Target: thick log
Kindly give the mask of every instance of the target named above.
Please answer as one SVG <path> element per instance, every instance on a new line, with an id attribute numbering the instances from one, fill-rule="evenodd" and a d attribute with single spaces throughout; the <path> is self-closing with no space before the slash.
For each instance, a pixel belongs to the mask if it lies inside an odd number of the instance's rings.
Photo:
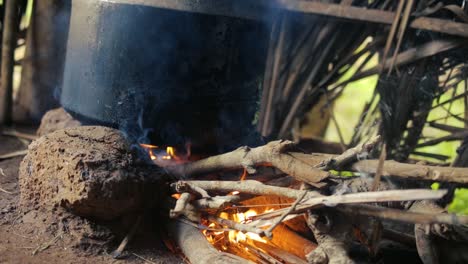
<path id="1" fill-rule="evenodd" d="M 182 252 L 189 260 L 193 264 L 241 264 L 250 263 L 250 262 L 237 256 L 216 250 L 196 227 L 180 221 L 173 221 L 170 225 L 170 233 Z"/>

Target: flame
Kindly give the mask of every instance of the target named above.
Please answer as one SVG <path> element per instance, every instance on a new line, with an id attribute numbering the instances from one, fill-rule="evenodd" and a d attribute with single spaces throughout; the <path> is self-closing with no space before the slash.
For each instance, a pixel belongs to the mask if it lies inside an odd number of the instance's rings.
<path id="1" fill-rule="evenodd" d="M 173 146 L 168 146 L 164 149 L 159 147 L 155 145 L 145 144 L 140 144 L 141 147 L 146 150 L 149 156 L 154 163 L 162 167 L 171 165 L 175 165 L 171 162 L 179 163 L 183 163 L 189 160 L 190 154 L 190 145 L 186 145 L 187 151 L 187 155 L 178 155 L 176 150 Z"/>
<path id="2" fill-rule="evenodd" d="M 225 251 L 229 250 L 229 243 L 237 244 L 245 242 L 249 240 L 253 240 L 264 243 L 267 243 L 267 240 L 255 233 L 248 232 L 244 233 L 236 230 L 220 231 L 223 227 L 216 223 L 210 223 L 207 230 L 204 230 L 203 233 L 206 237 L 209 242 L 219 249 Z M 259 213 L 253 209 L 249 209 L 248 211 L 235 213 L 221 212 L 218 217 L 231 220 L 241 223 L 245 224 L 250 222 L 252 217 L 257 215 Z"/>

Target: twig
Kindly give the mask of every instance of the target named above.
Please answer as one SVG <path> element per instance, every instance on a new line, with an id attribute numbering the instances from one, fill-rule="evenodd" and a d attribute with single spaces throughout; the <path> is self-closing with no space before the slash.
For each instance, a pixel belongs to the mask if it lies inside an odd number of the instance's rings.
<path id="1" fill-rule="evenodd" d="M 338 4 L 324 3 L 314 1 L 294 0 L 278 0 L 282 8 L 283 8 L 293 11 L 316 14 L 362 21 L 386 24 L 392 24 L 394 20 L 395 14 L 394 12 L 374 9 L 368 9 L 363 7 L 349 6 L 342 6 Z M 408 24 L 409 27 L 455 35 L 467 37 L 468 35 L 468 31 L 466 28 L 466 23 L 462 23 L 454 22 L 443 19 L 424 17 L 420 17 L 415 19 Z"/>
<path id="2" fill-rule="evenodd" d="M 440 181 L 462 183 L 468 183 L 468 168 L 446 167 L 422 165 L 420 164 L 409 164 L 386 160 L 383 166 L 382 176 L 393 176 L 403 178 L 411 178 L 417 180 Z M 333 155 L 317 153 L 307 154 L 290 152 L 289 154 L 312 166 L 320 166 L 323 160 L 337 157 Z M 379 160 L 360 160 L 349 166 L 348 170 L 364 173 L 376 174 Z"/>
<path id="3" fill-rule="evenodd" d="M 321 197 L 309 198 L 297 206 L 293 213 L 300 213 L 306 210 L 313 209 L 324 206 L 335 206 L 341 204 L 366 203 L 394 202 L 403 201 L 425 200 L 436 199 L 441 199 L 446 193 L 445 189 L 441 192 L 437 191 L 418 189 L 412 190 L 397 190 L 374 192 L 354 193 L 342 195 L 323 196 Z M 254 217 L 256 219 L 277 217 L 290 208 L 283 208 L 271 212 L 260 214 Z"/>
<path id="4" fill-rule="evenodd" d="M 0 168 L 0 175 L 4 176 L 5 178 L 6 176 L 6 175 L 3 170 L 4 169 Z"/>
<path id="5" fill-rule="evenodd" d="M 120 258 L 123 252 L 128 244 L 135 234 L 140 224 L 142 217 L 143 216 L 139 215 L 136 220 L 132 227 L 128 233 L 122 241 L 116 250 L 111 253 L 111 256 L 115 259 L 116 259 Z"/>
<path id="6" fill-rule="evenodd" d="M 27 154 L 28 152 L 28 150 L 19 150 L 21 151 L 16 151 L 9 153 L 1 155 L 0 156 L 0 160 L 8 159 L 20 156 L 23 156 Z"/>
<path id="7" fill-rule="evenodd" d="M 367 152 L 371 151 L 374 147 L 380 140 L 380 136 L 376 136 L 371 138 L 368 142 L 361 144 L 353 148 L 347 150 L 343 153 L 337 156 L 325 160 L 320 164 L 316 166 L 320 169 L 325 170 L 335 169 L 339 170 L 350 163 L 359 159 L 359 157 Z"/>
<path id="8" fill-rule="evenodd" d="M 321 181 L 328 177 L 329 173 L 317 169 L 310 166 L 302 161 L 295 158 L 287 153 L 286 150 L 295 144 L 290 141 L 273 141 L 263 146 L 255 148 L 241 147 L 234 151 L 194 162 L 165 168 L 174 175 L 181 177 L 187 177 L 219 170 L 228 169 L 234 169 L 245 168 L 250 175 L 256 172 L 255 166 L 270 165 L 278 169 L 287 174 L 312 185 Z"/>
<path id="9" fill-rule="evenodd" d="M 378 164 L 376 173 L 374 177 L 373 185 L 372 186 L 371 191 L 377 191 L 380 184 L 383 168 L 386 157 L 386 145 L 384 142 L 379 159 L 379 163 Z"/>
<path id="10" fill-rule="evenodd" d="M 387 38 L 386 44 L 384 50 L 382 58 L 382 61 L 385 61 L 387 59 L 389 51 L 393 42 L 394 37 L 400 21 L 400 15 L 402 11 L 404 4 L 405 0 L 400 0 L 395 14 L 389 34 Z M 381 66 L 379 74 L 380 76 L 383 71 L 384 64 L 381 64 Z"/>
<path id="11" fill-rule="evenodd" d="M 52 245 L 59 240 L 59 238 L 64 234 L 61 232 L 51 240 L 45 243 L 38 246 L 32 253 L 32 255 L 36 255 L 36 254 L 41 252 L 47 249 Z"/>
<path id="12" fill-rule="evenodd" d="M 15 137 L 17 138 L 31 140 L 35 140 L 39 137 L 38 136 L 31 134 L 24 133 L 14 130 L 4 130 L 2 133 L 2 135 Z"/>
<path id="13" fill-rule="evenodd" d="M 468 225 L 468 216 L 463 216 L 452 214 L 445 214 L 441 213 L 437 214 L 409 212 L 401 210 L 368 205 L 360 204 L 362 205 L 354 205 L 338 206 L 337 209 L 346 213 L 364 215 L 382 218 L 383 219 L 393 220 L 403 222 L 423 224 L 434 224 L 436 223 L 454 225 Z"/>
<path id="14" fill-rule="evenodd" d="M 170 210 L 170 216 L 171 218 L 175 218 L 179 216 L 183 213 L 191 198 L 191 194 L 189 193 L 183 192 L 180 197 L 177 201 L 175 207 L 175 208 Z"/>
<path id="15" fill-rule="evenodd" d="M 302 201 L 307 194 L 307 191 L 303 191 L 303 194 L 298 198 L 296 200 L 289 208 L 289 209 L 282 214 L 265 232 L 265 235 L 269 238 L 271 239 L 273 229 L 285 220 L 287 216 L 293 212 L 296 208 L 298 204 Z"/>
<path id="16" fill-rule="evenodd" d="M 208 215 L 208 220 L 215 222 L 228 228 L 242 232 L 248 232 L 257 234 L 261 236 L 265 235 L 264 234 L 264 230 L 257 228 L 253 226 L 235 222 L 231 220 L 218 217 L 215 217 L 210 215 L 209 217 Z"/>
<path id="17" fill-rule="evenodd" d="M 8 194 L 13 194 L 15 193 L 6 190 L 0 187 L 0 191 L 1 191 Z"/>
<path id="18" fill-rule="evenodd" d="M 388 73 L 388 77 L 390 75 L 396 60 L 396 57 L 400 48 L 404 35 L 405 32 L 408 25 L 409 18 L 411 14 L 411 12 L 413 5 L 414 0 L 406 0 L 408 1 L 403 1 L 401 2 L 406 2 L 406 6 L 404 12 L 400 25 L 397 40 L 397 44 L 394 51 L 390 65 Z"/>
<path id="19" fill-rule="evenodd" d="M 35 140 L 39 138 L 37 135 L 33 134 L 26 133 L 20 132 L 14 129 L 4 129 L 6 130 L 2 131 L 2 135 L 7 136 L 15 137 L 19 139 L 25 139 L 31 141 Z"/>
<path id="20" fill-rule="evenodd" d="M 210 198 L 211 196 L 203 189 L 197 186 L 192 185 L 188 184 L 185 182 L 179 182 L 179 189 L 183 189 L 184 191 L 195 195 L 199 195 L 203 198 Z M 182 186 L 183 185 L 185 186 Z"/>
<path id="21" fill-rule="evenodd" d="M 143 257 L 135 253 L 133 253 L 131 254 L 142 260 L 148 263 L 153 264 L 157 264 L 157 263 Z"/>
<path id="22" fill-rule="evenodd" d="M 180 188 L 187 185 L 185 184 L 197 186 L 205 190 L 210 191 L 216 191 L 227 192 L 238 191 L 242 193 L 246 193 L 258 195 L 273 195 L 296 199 L 302 196 L 303 191 L 289 188 L 272 186 L 266 185 L 254 180 L 247 180 L 243 181 L 180 181 L 176 183 L 171 184 L 171 187 L 178 192 L 185 192 L 185 188 Z M 322 196 L 318 193 L 313 191 L 307 191 L 307 197 L 313 197 Z"/>
<path id="23" fill-rule="evenodd" d="M 240 196 L 236 195 L 230 195 L 226 196 L 217 196 L 208 198 L 204 198 L 193 201 L 192 203 L 195 208 L 203 210 L 204 209 L 221 209 L 239 201 L 240 201 Z"/>

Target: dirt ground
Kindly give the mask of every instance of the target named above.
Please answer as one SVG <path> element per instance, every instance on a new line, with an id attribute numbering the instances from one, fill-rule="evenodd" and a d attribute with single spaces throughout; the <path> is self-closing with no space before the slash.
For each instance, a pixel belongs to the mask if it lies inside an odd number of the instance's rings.
<path id="1" fill-rule="evenodd" d="M 22 156 L 0 161 L 0 263 L 94 263 L 98 264 L 111 263 L 185 263 L 182 259 L 170 252 L 159 239 L 148 239 L 159 235 L 151 231 L 140 232 L 129 245 L 123 259 L 115 260 L 109 254 L 109 248 L 116 248 L 117 245 L 102 247 L 102 250 L 85 250 L 72 243 L 71 235 L 66 232 L 51 232 L 59 229 L 53 226 L 59 223 L 52 223 L 39 212 L 23 212 L 17 205 L 19 200 L 18 171 Z M 0 136 L 0 155 L 27 148 L 27 143 L 14 137 Z M 21 130 L 30 133 L 36 130 L 32 128 L 23 129 Z"/>

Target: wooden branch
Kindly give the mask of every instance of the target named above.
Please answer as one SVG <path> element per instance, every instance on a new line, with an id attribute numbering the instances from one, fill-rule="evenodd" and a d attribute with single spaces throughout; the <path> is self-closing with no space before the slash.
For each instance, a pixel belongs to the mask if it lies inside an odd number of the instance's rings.
<path id="1" fill-rule="evenodd" d="M 453 225 L 468 225 L 468 216 L 464 216 L 452 214 L 447 214 L 441 213 L 437 214 L 429 213 L 423 213 L 409 212 L 400 210 L 381 207 L 361 204 L 362 205 L 354 205 L 338 206 L 337 209 L 346 213 L 355 214 L 365 215 L 370 216 L 391 220 L 403 222 L 422 224 L 433 224 L 437 223 Z"/>
<path id="2" fill-rule="evenodd" d="M 184 186 L 189 185 L 197 186 L 205 190 L 209 191 L 230 192 L 234 191 L 238 191 L 242 193 L 246 193 L 258 195 L 272 195 L 285 197 L 295 199 L 297 199 L 302 196 L 304 191 L 289 188 L 272 186 L 266 185 L 254 180 L 247 180 L 243 181 L 181 181 L 171 184 L 171 188 L 178 192 L 185 192 Z M 312 191 L 308 191 L 305 199 L 314 197 L 321 196 L 319 193 Z"/>
<path id="3" fill-rule="evenodd" d="M 117 259 L 121 257 L 123 252 L 127 246 L 130 241 L 131 241 L 140 225 L 141 219 L 142 221 L 142 217 L 143 216 L 139 215 L 130 230 L 121 242 L 116 250 L 111 253 L 111 256 L 115 259 Z"/>
<path id="4" fill-rule="evenodd" d="M 264 236 L 264 230 L 254 227 L 250 225 L 247 225 L 240 223 L 227 219 L 216 217 L 209 215 L 208 218 L 211 222 L 215 222 L 230 229 L 236 230 L 244 233 L 247 232 L 253 233 L 257 234 L 261 236 Z"/>
<path id="5" fill-rule="evenodd" d="M 114 2 L 136 4 L 199 13 L 259 20 L 270 19 L 275 13 L 275 9 L 282 9 L 297 12 L 327 16 L 352 20 L 390 25 L 394 22 L 395 12 L 359 7 L 313 1 L 297 0 L 278 0 L 274 1 L 264 0 L 237 0 L 235 5 L 232 0 L 200 0 L 194 5 L 192 1 L 186 0 L 114 0 Z M 426 30 L 465 37 L 468 37 L 468 27 L 466 23 L 455 22 L 451 20 L 426 17 L 416 17 L 407 26 L 411 28 Z"/>
<path id="6" fill-rule="evenodd" d="M 16 151 L 9 153 L 1 155 L 0 156 L 0 160 L 8 159 L 20 156 L 23 156 L 27 154 L 28 152 L 28 150 L 18 150 L 20 151 Z"/>
<path id="7" fill-rule="evenodd" d="M 441 198 L 446 194 L 445 190 L 441 191 L 437 191 L 418 189 L 412 190 L 397 190 L 374 192 L 369 192 L 355 193 L 340 195 L 324 196 L 305 199 L 296 208 L 293 212 L 294 214 L 303 212 L 310 209 L 314 209 L 325 206 L 335 206 L 340 204 L 371 203 L 407 201 L 428 200 Z M 270 212 L 256 215 L 253 219 L 263 219 L 277 217 L 279 216 L 289 209 L 288 207 Z"/>
<path id="8" fill-rule="evenodd" d="M 171 218 L 175 218 L 182 214 L 182 213 L 189 202 L 191 198 L 191 195 L 188 193 L 182 193 L 179 198 L 176 202 L 174 209 L 170 210 L 170 216 Z"/>
<path id="9" fill-rule="evenodd" d="M 376 136 L 371 138 L 368 142 L 361 144 L 353 148 L 348 149 L 343 153 L 335 157 L 330 158 L 321 163 L 324 163 L 317 166 L 323 170 L 327 170 L 334 169 L 339 170 L 350 163 L 359 159 L 361 155 L 367 153 L 373 149 L 375 145 L 379 143 L 380 139 L 380 136 Z"/>
<path id="10" fill-rule="evenodd" d="M 267 243 L 258 242 L 253 240 L 252 239 L 251 243 L 254 247 L 259 248 L 265 251 L 270 255 L 271 255 L 277 259 L 283 260 L 282 261 L 282 263 L 306 264 L 307 262 L 301 258 L 297 257 L 296 255 L 292 254 L 287 251 L 271 245 Z"/>
<path id="11" fill-rule="evenodd" d="M 2 135 L 10 136 L 15 137 L 20 139 L 24 139 L 32 141 L 32 140 L 36 140 L 38 137 L 37 135 L 20 132 L 13 129 L 11 130 L 4 130 L 2 133 Z"/>
<path id="12" fill-rule="evenodd" d="M 434 239 L 434 235 L 430 231 L 429 225 L 423 224 L 415 224 L 414 229 L 415 240 L 418 253 L 423 263 L 439 263 L 438 248 L 436 245 L 436 241 Z M 432 202 L 414 202 L 410 209 L 411 212 L 422 213 L 436 213 L 434 212 L 441 213 L 445 210 Z"/>
<path id="13" fill-rule="evenodd" d="M 180 221 L 172 221 L 169 225 L 170 233 L 184 255 L 189 259 L 190 263 L 195 264 L 217 263 L 238 264 L 250 263 L 248 261 L 234 255 L 218 251 L 213 247 L 196 227 Z"/>
<path id="14" fill-rule="evenodd" d="M 393 176 L 403 178 L 411 178 L 417 180 L 440 181 L 460 183 L 464 184 L 468 183 L 468 168 L 446 167 L 422 165 L 418 164 L 409 164 L 392 161 L 384 161 L 382 176 Z M 289 154 L 312 166 L 318 166 L 325 159 L 329 159 L 335 157 L 335 155 L 315 153 L 310 154 L 296 153 L 289 153 Z M 375 174 L 377 171 L 379 160 L 360 160 L 349 166 L 349 170 L 358 172 Z"/>
<path id="15" fill-rule="evenodd" d="M 402 178 L 417 179 L 433 181 L 438 181 L 462 183 L 468 183 L 468 168 L 443 167 L 401 163 L 394 161 L 386 161 L 383 167 L 382 176 L 394 176 Z M 378 160 L 363 160 L 352 165 L 351 168 L 354 171 L 370 173 L 376 173 L 378 166 Z"/>
<path id="16" fill-rule="evenodd" d="M 192 204 L 190 204 L 191 195 L 188 193 L 182 193 L 180 197 L 176 202 L 175 208 L 170 210 L 169 213 L 170 218 L 176 218 L 182 215 L 184 216 L 188 219 L 194 222 L 199 222 L 200 220 L 200 214 Z"/>
<path id="17" fill-rule="evenodd" d="M 17 10 L 18 4 L 18 0 L 8 0 L 6 3 L 4 19 L 2 28 L 3 30 L 1 59 L 0 90 L 0 124 L 10 125 L 12 121 L 13 95 L 13 79 L 14 57 L 14 53 L 16 45 L 16 38 L 18 14 Z"/>
<path id="18" fill-rule="evenodd" d="M 188 177 L 200 174 L 221 170 L 245 168 L 250 175 L 256 172 L 255 166 L 272 166 L 291 176 L 299 180 L 313 185 L 328 177 L 329 173 L 314 168 L 286 153 L 286 149 L 291 147 L 294 143 L 290 141 L 273 141 L 263 146 L 255 148 L 243 147 L 237 149 L 231 152 L 208 158 L 190 163 L 175 166 L 165 167 L 169 172 L 178 177 Z"/>
<path id="19" fill-rule="evenodd" d="M 391 25 L 393 22 L 395 16 L 395 12 L 373 9 L 368 9 L 363 7 L 345 6 L 338 4 L 324 3 L 315 1 L 295 0 L 277 0 L 281 8 L 287 9 L 287 10 L 334 17 L 341 18 Z M 459 36 L 468 37 L 468 24 L 456 22 L 444 19 L 431 18 L 427 17 L 419 17 L 412 20 L 407 26 L 411 28 L 426 30 Z"/>
<path id="20" fill-rule="evenodd" d="M 240 201 L 240 196 L 236 195 L 230 195 L 226 196 L 217 196 L 208 198 L 204 198 L 193 201 L 192 203 L 195 208 L 200 210 L 209 209 L 221 209 L 226 207 L 234 203 L 236 203 Z"/>
<path id="21" fill-rule="evenodd" d="M 273 230 L 273 235 L 270 241 L 275 245 L 280 248 L 289 252 L 305 260 L 305 256 L 317 248 L 317 244 L 299 235 L 288 227 L 283 224 Z"/>
<path id="22" fill-rule="evenodd" d="M 292 213 L 296 208 L 299 203 L 303 200 L 307 193 L 307 191 L 303 191 L 303 194 L 298 198 L 296 200 L 289 208 L 289 209 L 282 214 L 268 229 L 264 232 L 267 237 L 271 239 L 272 237 L 272 232 L 274 229 L 276 227 L 284 221 L 288 215 Z"/>
<path id="23" fill-rule="evenodd" d="M 306 220 L 308 226 L 314 234 L 314 236 L 318 243 L 318 247 L 306 256 L 309 263 L 319 264 L 336 263 L 349 264 L 354 263 L 348 255 L 348 253 L 352 240 L 352 226 L 351 222 L 347 220 L 345 216 L 339 212 L 327 211 L 320 212 L 320 216 L 309 211 Z"/>

